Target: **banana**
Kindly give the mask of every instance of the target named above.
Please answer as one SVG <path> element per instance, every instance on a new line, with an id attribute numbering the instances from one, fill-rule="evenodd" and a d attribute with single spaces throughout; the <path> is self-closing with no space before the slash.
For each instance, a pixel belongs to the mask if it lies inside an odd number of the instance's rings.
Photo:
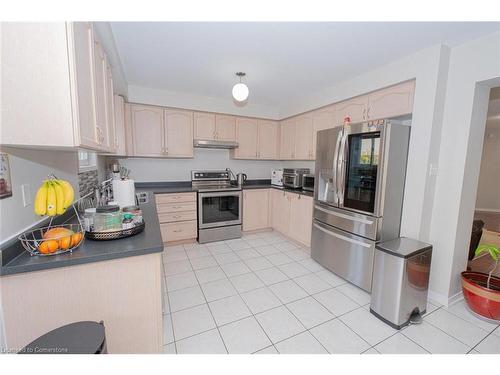
<path id="1" fill-rule="evenodd" d="M 64 206 L 65 197 L 64 196 L 63 189 L 61 185 L 58 180 L 54 180 L 53 182 L 53 186 L 55 191 L 56 197 L 56 214 L 60 215 L 62 214 L 67 210 Z"/>
<path id="2" fill-rule="evenodd" d="M 47 184 L 48 184 L 47 193 L 47 212 L 46 212 L 48 216 L 55 216 L 57 212 L 57 207 L 56 192 L 54 187 L 54 183 L 52 181 L 48 181 Z"/>
<path id="3" fill-rule="evenodd" d="M 38 190 L 35 197 L 34 210 L 35 214 L 38 215 L 45 215 L 47 210 L 47 192 L 48 194 L 47 185 L 47 181 L 44 181 Z"/>
<path id="4" fill-rule="evenodd" d="M 64 180 L 58 180 L 58 181 L 61 186 L 63 190 L 64 196 L 64 200 L 63 207 L 65 211 L 73 202 L 74 198 L 74 190 L 71 184 L 68 182 Z"/>

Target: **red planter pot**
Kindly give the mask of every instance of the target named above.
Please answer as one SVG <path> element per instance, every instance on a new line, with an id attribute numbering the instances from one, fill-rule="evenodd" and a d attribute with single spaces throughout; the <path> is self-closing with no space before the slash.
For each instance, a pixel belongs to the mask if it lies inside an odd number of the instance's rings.
<path id="1" fill-rule="evenodd" d="M 466 271 L 461 273 L 463 295 L 470 309 L 476 313 L 490 319 L 500 320 L 500 278 L 492 276 L 490 280 L 490 286 L 496 288 L 496 290 L 486 288 L 488 274 Z"/>

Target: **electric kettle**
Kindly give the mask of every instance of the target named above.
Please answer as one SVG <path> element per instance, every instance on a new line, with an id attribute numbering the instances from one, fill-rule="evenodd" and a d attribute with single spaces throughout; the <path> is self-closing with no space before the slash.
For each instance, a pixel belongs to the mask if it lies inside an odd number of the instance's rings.
<path id="1" fill-rule="evenodd" d="M 236 177 L 238 185 L 242 186 L 246 181 L 247 179 L 247 175 L 243 173 L 238 173 Z"/>

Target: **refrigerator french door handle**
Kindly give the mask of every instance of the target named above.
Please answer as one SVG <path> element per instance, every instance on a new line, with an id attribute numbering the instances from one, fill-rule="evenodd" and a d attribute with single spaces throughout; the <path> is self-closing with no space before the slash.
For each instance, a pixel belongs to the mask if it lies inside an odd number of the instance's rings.
<path id="1" fill-rule="evenodd" d="M 337 176 L 340 178 L 337 178 L 337 189 L 339 200 L 339 206 L 343 206 L 344 202 L 345 188 L 345 182 L 347 163 L 347 154 L 348 150 L 347 141 L 347 132 L 344 132 L 341 141 L 337 166 Z"/>
<path id="2" fill-rule="evenodd" d="M 342 129 L 337 136 L 336 144 L 334 153 L 333 166 L 333 179 L 334 179 L 333 183 L 335 187 L 335 200 L 338 201 L 339 192 L 338 187 L 338 179 L 339 167 L 338 169 L 339 161 L 339 153 L 342 139 L 343 135 L 343 131 Z"/>

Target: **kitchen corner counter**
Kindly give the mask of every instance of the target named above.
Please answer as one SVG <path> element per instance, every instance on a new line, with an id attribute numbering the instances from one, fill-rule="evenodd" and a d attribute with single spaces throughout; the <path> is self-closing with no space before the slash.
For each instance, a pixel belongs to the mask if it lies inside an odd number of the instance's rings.
<path id="1" fill-rule="evenodd" d="M 270 188 L 297 194 L 302 195 L 313 197 L 314 193 L 313 192 L 300 189 L 294 189 L 273 185 L 269 182 L 263 183 L 253 183 L 251 180 L 249 184 L 243 186 L 243 190 L 262 189 L 270 189 Z"/>
<path id="2" fill-rule="evenodd" d="M 154 194 L 192 192 L 197 192 L 196 188 L 191 186 L 191 181 L 179 181 L 175 182 L 154 182 L 136 183 L 136 193 L 147 192 L 151 192 Z M 283 190 L 287 192 L 313 197 L 314 193 L 310 191 L 306 191 L 301 189 L 294 189 L 277 186 L 271 184 L 271 180 L 267 179 L 261 179 L 257 180 L 248 180 L 242 187 L 243 190 L 261 189 L 271 189 Z"/>
<path id="3" fill-rule="evenodd" d="M 150 195 L 149 202 L 141 205 L 144 219 L 146 225 L 144 231 L 134 236 L 117 240 L 105 241 L 95 241 L 87 239 L 75 250 L 71 253 L 67 253 L 53 256 L 32 256 L 23 248 L 19 241 L 12 245 L 17 248 L 9 250 L 19 251 L 19 254 L 5 264 L 0 266 L 0 276 L 30 272 L 110 260 L 163 252 L 163 243 L 161 235 L 154 196 Z"/>

